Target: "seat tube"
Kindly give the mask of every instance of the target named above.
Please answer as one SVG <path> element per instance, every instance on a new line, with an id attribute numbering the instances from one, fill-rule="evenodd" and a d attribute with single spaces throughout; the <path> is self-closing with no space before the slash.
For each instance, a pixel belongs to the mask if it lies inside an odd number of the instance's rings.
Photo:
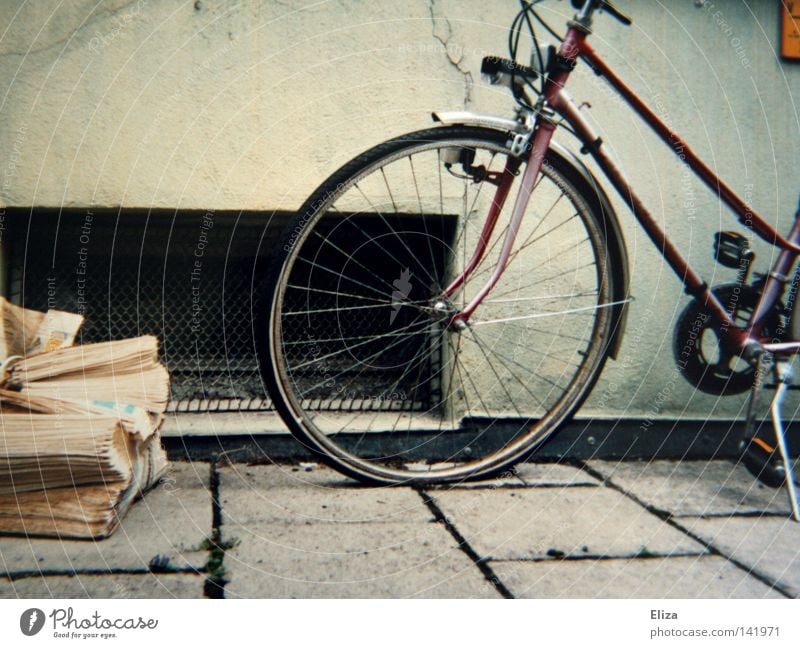
<path id="1" fill-rule="evenodd" d="M 497 283 L 506 267 L 533 189 L 538 178 L 556 126 L 548 120 L 542 119 L 539 123 L 533 137 L 532 149 L 526 166 L 521 178 L 519 191 L 514 204 L 508 230 L 506 234 L 497 264 L 489 280 L 465 307 L 453 316 L 451 323 L 455 324 L 459 322 L 465 323 Z"/>

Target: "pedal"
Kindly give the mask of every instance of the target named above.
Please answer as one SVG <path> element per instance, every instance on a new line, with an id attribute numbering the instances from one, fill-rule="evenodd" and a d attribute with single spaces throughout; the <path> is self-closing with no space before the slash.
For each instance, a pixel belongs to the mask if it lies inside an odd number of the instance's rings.
<path id="1" fill-rule="evenodd" d="M 752 260 L 754 254 L 750 246 L 749 240 L 738 232 L 732 231 L 720 231 L 715 234 L 714 257 L 717 262 L 727 267 L 740 269 L 742 264 L 742 259 Z"/>
<path id="2" fill-rule="evenodd" d="M 778 488 L 785 484 L 785 469 L 777 448 L 773 447 L 765 440 L 757 436 L 743 440 L 740 447 L 741 453 L 741 462 L 754 477 L 762 483 L 771 488 Z"/>

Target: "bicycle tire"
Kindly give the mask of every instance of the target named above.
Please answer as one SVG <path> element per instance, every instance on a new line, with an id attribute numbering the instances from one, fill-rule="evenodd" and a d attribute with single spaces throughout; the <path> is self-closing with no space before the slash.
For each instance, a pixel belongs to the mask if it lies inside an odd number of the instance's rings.
<path id="1" fill-rule="evenodd" d="M 508 158 L 507 134 L 481 127 L 447 126 L 408 134 L 378 145 L 343 166 L 318 187 L 288 225 L 266 273 L 260 303 L 264 305 L 254 331 L 265 384 L 275 407 L 293 435 L 320 459 L 353 478 L 377 484 L 423 484 L 489 477 L 524 459 L 574 413 L 591 390 L 607 358 L 612 322 L 609 305 L 615 295 L 602 217 L 591 208 L 592 197 L 581 195 L 578 171 L 561 158 L 547 158 L 527 210 L 535 212 L 547 198 L 548 211 L 526 216 L 527 229 L 520 231 L 505 272 L 463 333 L 452 332 L 431 314 L 430 301 L 463 265 L 478 228 L 469 223 L 484 214 L 492 189 L 478 201 L 486 182 L 467 175 L 479 156 L 492 170 Z M 487 278 L 502 230 L 460 295 L 461 302 Z M 503 303 L 549 301 L 566 298 L 563 310 L 524 315 Z M 530 266 L 517 263 L 524 251 L 536 247 L 546 264 Z M 421 191 L 417 180 L 423 171 L 439 175 Z M 552 265 L 558 271 L 531 282 L 532 273 Z M 524 324 L 538 317 L 550 317 L 544 330 Z M 462 175 L 447 167 L 442 159 L 461 160 Z M 559 294 L 565 276 L 573 283 L 571 294 Z M 364 343 L 363 327 L 375 326 L 375 337 Z M 542 284 L 553 296 L 533 294 L 533 287 Z M 381 184 L 387 189 L 380 205 L 374 204 Z M 483 323 L 486 337 L 479 343 L 476 330 Z M 399 345 L 405 351 L 393 358 L 388 350 Z M 515 187 L 503 213 L 507 216 L 516 191 Z M 492 363 L 486 351 L 496 353 L 501 362 Z M 578 364 L 574 367 L 558 356 L 563 353 Z M 405 327 L 392 334 L 396 319 Z M 535 371 L 519 375 L 536 361 Z M 328 360 L 338 363 L 332 376 Z M 535 342 L 539 350 L 524 351 Z"/>

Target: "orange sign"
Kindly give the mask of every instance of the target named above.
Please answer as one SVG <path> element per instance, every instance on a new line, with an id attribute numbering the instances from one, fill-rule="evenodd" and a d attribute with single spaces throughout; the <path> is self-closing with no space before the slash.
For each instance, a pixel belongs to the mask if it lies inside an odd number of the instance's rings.
<path id="1" fill-rule="evenodd" d="M 781 54 L 784 58 L 795 59 L 800 59 L 800 0 L 780 0 L 782 7 L 781 30 Z"/>

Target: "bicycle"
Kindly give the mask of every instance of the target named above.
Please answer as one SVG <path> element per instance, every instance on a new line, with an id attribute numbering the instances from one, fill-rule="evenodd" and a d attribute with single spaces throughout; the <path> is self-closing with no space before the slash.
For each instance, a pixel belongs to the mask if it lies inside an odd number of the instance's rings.
<path id="1" fill-rule="evenodd" d="M 713 393 L 741 393 L 749 389 L 753 405 L 770 357 L 779 382 L 774 405 L 778 408 L 789 380 L 788 361 L 800 348 L 799 306 L 781 302 L 800 246 L 800 212 L 785 239 L 726 185 L 611 69 L 587 42 L 596 12 L 602 11 L 627 26 L 632 21 L 606 0 L 572 0 L 577 11 L 562 38 L 536 13 L 535 3 L 523 0 L 509 35 L 510 59 L 484 57 L 481 70 L 494 83 L 508 85 L 518 104 L 515 119 L 460 111 L 433 113 L 436 127 L 394 138 L 351 160 L 319 186 L 290 223 L 266 276 L 262 298 L 269 307 L 257 327 L 266 386 L 279 413 L 295 437 L 326 462 L 353 478 L 381 484 L 440 482 L 493 476 L 526 458 L 581 406 L 609 357 L 617 357 L 630 299 L 626 249 L 616 215 L 601 185 L 578 157 L 551 140 L 557 127 L 570 129 L 633 213 L 694 299 L 679 321 L 675 353 L 686 352 L 680 371 L 698 388 Z M 578 61 L 590 65 L 752 232 L 782 249 L 770 275 L 747 283 L 753 255 L 745 238 L 734 232 L 717 233 L 715 251 L 718 262 L 739 269 L 739 283 L 711 289 L 697 274 L 636 195 L 564 87 Z M 526 26 L 534 43 L 530 66 L 516 61 L 520 35 Z M 539 44 L 533 19 L 561 41 L 559 48 Z M 776 428 L 788 471 L 783 431 Z M 796 516 L 797 498 L 788 479 Z"/>

